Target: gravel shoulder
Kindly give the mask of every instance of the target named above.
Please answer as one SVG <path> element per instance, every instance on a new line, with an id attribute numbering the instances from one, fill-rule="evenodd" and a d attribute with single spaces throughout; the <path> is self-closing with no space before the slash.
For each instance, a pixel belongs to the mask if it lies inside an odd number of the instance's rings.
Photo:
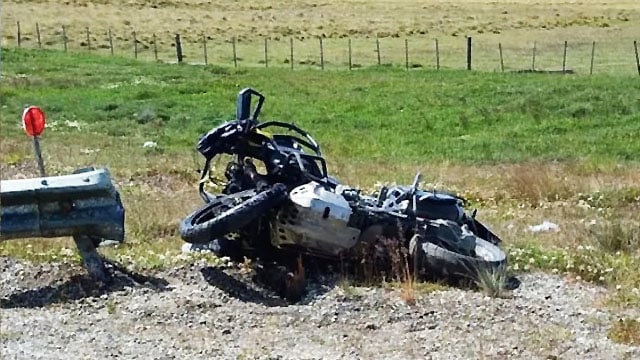
<path id="1" fill-rule="evenodd" d="M 137 283 L 122 275 L 107 289 L 97 289 L 85 276 L 82 268 L 57 264 L 32 264 L 10 258 L 0 258 L 2 273 L 0 296 L 0 332 L 2 359 L 69 359 L 94 359 L 111 358 L 134 359 L 438 359 L 514 358 L 531 359 L 640 359 L 640 348 L 613 343 L 607 337 L 607 330 L 616 316 L 601 303 L 607 290 L 587 284 L 570 282 L 558 276 L 540 273 L 523 274 L 521 288 L 511 292 L 511 298 L 495 299 L 470 290 L 452 289 L 416 294 L 416 304 L 409 305 L 403 301 L 398 290 L 313 284 L 309 293 L 300 304 L 290 305 L 249 281 L 238 269 L 213 268 L 203 262 L 150 274 L 145 284 Z"/>

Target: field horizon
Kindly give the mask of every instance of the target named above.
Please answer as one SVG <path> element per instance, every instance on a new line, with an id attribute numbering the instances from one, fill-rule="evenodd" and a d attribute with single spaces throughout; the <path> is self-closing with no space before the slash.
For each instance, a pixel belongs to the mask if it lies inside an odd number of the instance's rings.
<path id="1" fill-rule="evenodd" d="M 497 1 L 487 4 L 464 0 L 452 1 L 426 1 L 404 0 L 390 3 L 381 1 L 331 1 L 320 3 L 308 0 L 288 2 L 259 1 L 245 4 L 222 0 L 211 1 L 187 0 L 160 2 L 138 1 L 77 1 L 64 3 L 28 0 L 3 2 L 2 11 L 2 46 L 18 45 L 17 22 L 20 22 L 21 47 L 38 48 L 36 25 L 40 33 L 41 47 L 62 50 L 64 25 L 69 49 L 94 51 L 106 55 L 110 53 L 109 31 L 115 53 L 133 57 L 135 46 L 140 59 L 154 60 L 154 42 L 160 61 L 176 61 L 175 34 L 180 34 L 186 63 L 201 63 L 205 62 L 203 39 L 207 39 L 207 61 L 214 64 L 234 65 L 231 39 L 236 39 L 236 62 L 241 66 L 264 66 L 264 40 L 269 42 L 267 60 L 272 67 L 290 67 L 290 41 L 294 41 L 295 67 L 320 67 L 319 37 L 324 38 L 324 61 L 327 68 L 346 68 L 348 64 L 348 38 L 352 43 L 352 64 L 357 67 L 377 64 L 379 54 L 381 64 L 405 65 L 405 39 L 409 46 L 409 66 L 413 68 L 436 68 L 435 39 L 439 41 L 439 63 L 442 68 L 462 69 L 466 66 L 466 36 L 474 38 L 474 69 L 501 71 L 499 46 L 502 47 L 504 69 L 511 70 L 535 68 L 553 70 L 562 69 L 564 41 L 568 43 L 566 67 L 583 74 L 591 72 L 590 58 L 594 51 L 594 72 L 627 75 L 637 75 L 633 45 L 640 28 L 640 5 L 635 1 L 617 0 L 607 3 L 576 3 L 552 0 L 534 2 L 526 0 L 510 1 Z M 377 52 L 376 38 L 380 38 L 380 53 Z M 535 61 L 533 54 L 534 42 L 536 49 Z M 132 39 L 136 32 L 136 45 Z"/>

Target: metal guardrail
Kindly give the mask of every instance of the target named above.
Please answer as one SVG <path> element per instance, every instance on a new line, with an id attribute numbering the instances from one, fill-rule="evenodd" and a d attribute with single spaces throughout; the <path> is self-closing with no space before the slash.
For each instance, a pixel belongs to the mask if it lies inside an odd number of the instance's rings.
<path id="1" fill-rule="evenodd" d="M 125 211 L 118 192 L 112 183 L 109 171 L 105 169 L 84 168 L 68 175 L 15 180 L 0 180 L 0 240 L 41 237 L 47 238 L 67 236 L 72 236 L 88 272 L 97 280 L 108 282 L 109 276 L 100 255 L 96 252 L 96 248 L 103 240 L 124 241 L 124 223 Z"/>

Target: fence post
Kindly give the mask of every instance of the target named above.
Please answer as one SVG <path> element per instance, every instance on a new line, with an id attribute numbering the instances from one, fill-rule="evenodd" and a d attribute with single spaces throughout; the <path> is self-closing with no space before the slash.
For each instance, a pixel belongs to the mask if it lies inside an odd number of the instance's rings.
<path id="1" fill-rule="evenodd" d="M 108 30 L 108 35 L 110 51 L 111 55 L 114 55 L 114 48 L 113 44 L 112 31 L 110 27 Z"/>
<path id="2" fill-rule="evenodd" d="M 352 70 L 352 47 L 351 38 L 349 38 L 348 41 L 348 62 L 349 70 Z"/>
<path id="3" fill-rule="evenodd" d="M 21 47 L 21 31 L 20 22 L 18 21 L 16 22 L 17 26 L 17 43 L 18 47 Z"/>
<path id="4" fill-rule="evenodd" d="M 503 52 L 501 43 L 499 43 L 499 50 L 500 60 L 501 72 L 504 72 L 504 67 Z"/>
<path id="5" fill-rule="evenodd" d="M 40 24 L 36 23 L 36 31 L 38 44 L 39 48 L 42 48 L 41 37 L 39 25 Z"/>
<path id="6" fill-rule="evenodd" d="M 565 40 L 564 44 L 563 59 L 562 68 L 563 74 L 566 70 L 566 60 L 567 50 L 568 44 L 566 40 Z"/>
<path id="7" fill-rule="evenodd" d="M 205 35 L 203 32 L 202 37 L 203 45 L 204 61 L 205 65 L 208 65 L 208 61 L 207 46 L 207 40 Z"/>
<path id="8" fill-rule="evenodd" d="M 408 43 L 408 39 L 405 39 L 405 66 L 406 70 L 409 70 L 409 56 Z"/>
<path id="9" fill-rule="evenodd" d="M 234 36 L 232 39 L 232 47 L 233 55 L 234 67 L 238 68 L 236 67 L 238 66 L 237 59 L 236 43 L 236 39 Z"/>
<path id="10" fill-rule="evenodd" d="M 66 28 L 63 24 L 62 28 L 62 32 L 64 48 L 64 51 L 67 52 L 68 45 L 67 44 L 68 39 L 67 38 L 66 32 Z"/>
<path id="11" fill-rule="evenodd" d="M 471 70 L 472 66 L 472 39 L 471 37 L 467 37 L 467 70 Z"/>
<path id="12" fill-rule="evenodd" d="M 439 43 L 437 37 L 435 40 L 436 64 L 436 70 L 439 70 L 440 68 L 440 62 L 439 47 Z"/>
<path id="13" fill-rule="evenodd" d="M 134 51 L 134 58 L 137 59 L 138 57 L 138 53 L 137 40 L 136 33 L 134 30 L 132 34 L 133 35 Z"/>
<path id="14" fill-rule="evenodd" d="M 324 70 L 324 53 L 323 44 L 323 40 L 322 36 L 319 36 L 320 54 L 320 61 L 321 69 Z"/>
<path id="15" fill-rule="evenodd" d="M 91 47 L 90 32 L 88 25 L 86 28 L 86 32 L 87 48 L 89 50 L 91 50 Z"/>
<path id="16" fill-rule="evenodd" d="M 157 41 L 157 38 L 155 33 L 153 33 L 153 42 L 154 58 L 157 63 L 158 60 Z"/>
<path id="17" fill-rule="evenodd" d="M 295 69 L 294 68 L 294 49 L 293 38 L 290 38 L 290 62 L 291 70 Z"/>
<path id="18" fill-rule="evenodd" d="M 537 45 L 535 41 L 534 41 L 533 45 L 532 56 L 532 70 L 535 70 L 536 52 Z"/>
<path id="19" fill-rule="evenodd" d="M 179 33 L 175 35 L 175 39 L 176 51 L 177 61 L 178 63 L 182 63 L 183 59 L 182 47 L 181 42 L 181 38 Z"/>
<path id="20" fill-rule="evenodd" d="M 591 56 L 590 67 L 590 75 L 592 75 L 593 74 L 594 62 L 595 49 L 596 43 L 597 42 L 593 41 L 592 46 Z"/>
<path id="21" fill-rule="evenodd" d="M 380 46 L 379 37 L 377 35 L 376 40 L 376 45 L 377 59 L 377 63 L 379 67 L 381 65 L 381 61 Z"/>
<path id="22" fill-rule="evenodd" d="M 268 38 L 265 37 L 264 42 L 264 56 L 265 68 L 268 68 Z"/>
<path id="23" fill-rule="evenodd" d="M 639 76 L 640 74 L 640 58 L 638 50 L 637 41 L 634 40 L 634 47 L 635 51 L 636 63 Z"/>

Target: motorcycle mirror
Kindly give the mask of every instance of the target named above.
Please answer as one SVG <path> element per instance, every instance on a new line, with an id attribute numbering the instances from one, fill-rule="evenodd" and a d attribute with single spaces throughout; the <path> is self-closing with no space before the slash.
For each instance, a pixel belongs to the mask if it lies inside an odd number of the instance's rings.
<path id="1" fill-rule="evenodd" d="M 236 116 L 236 120 L 245 120 L 250 118 L 256 121 L 258 117 L 265 98 L 263 95 L 256 91 L 251 88 L 243 88 L 238 94 L 237 99 Z M 251 113 L 251 97 L 254 95 L 258 97 L 258 103 L 252 115 Z"/>

